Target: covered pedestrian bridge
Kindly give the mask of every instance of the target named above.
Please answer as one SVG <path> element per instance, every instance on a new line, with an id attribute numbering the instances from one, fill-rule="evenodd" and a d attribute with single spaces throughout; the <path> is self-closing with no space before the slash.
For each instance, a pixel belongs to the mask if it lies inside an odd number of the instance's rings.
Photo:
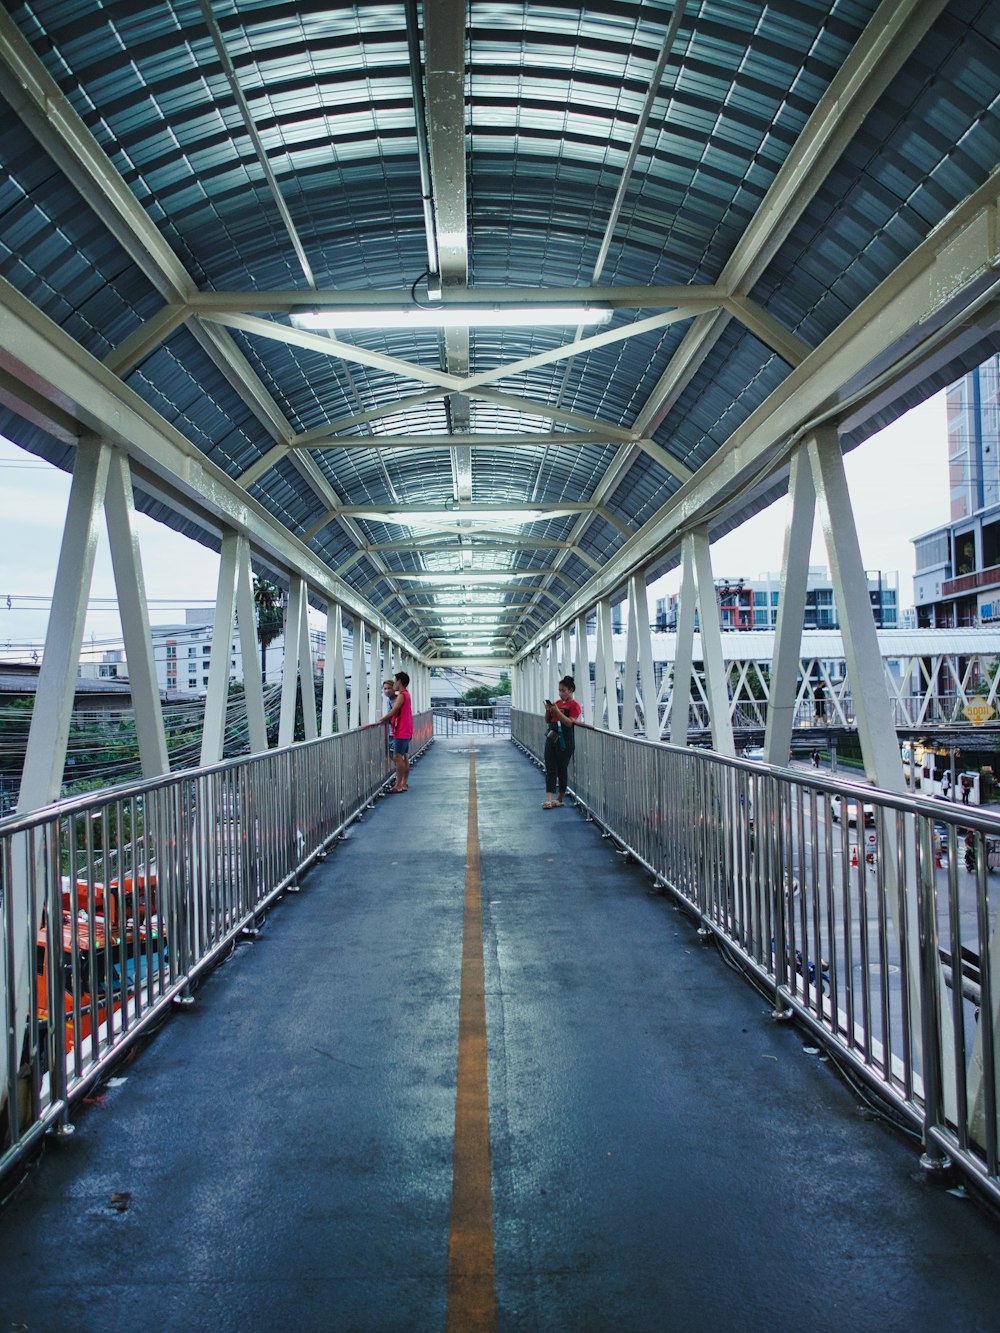
<path id="1" fill-rule="evenodd" d="M 997 1040 L 1000 1000 L 991 861 L 996 821 L 908 794 L 842 455 L 1000 348 L 997 255 L 1000 32 L 995 4 L 915 0 L 532 3 L 259 4 L 243 0 L 17 0 L 0 17 L 0 433 L 73 477 L 16 818 L 0 823 L 3 1169 L 11 1179 L 97 1095 L 56 1166 L 47 1153 L 16 1234 L 40 1239 L 2 1248 L 11 1319 L 44 1324 L 56 1308 L 95 1318 L 64 1256 L 106 1262 L 110 1230 L 147 1255 L 158 1222 L 177 1245 L 175 1290 L 229 1296 L 232 1326 L 277 1326 L 277 1303 L 305 1327 L 451 1327 L 664 1327 L 664 1305 L 706 1328 L 815 1300 L 818 1225 L 836 1271 L 891 1233 L 897 1305 L 945 1319 L 942 1278 L 972 1328 L 995 1278 L 996 1236 L 988 1217 L 915 1185 L 892 1138 L 878 1167 L 807 1038 L 913 1139 L 930 1178 L 952 1163 L 977 1196 L 999 1199 Z M 173 766 L 154 660 L 136 510 L 221 553 L 199 769 Z M 114 563 L 143 778 L 127 788 L 58 805 L 98 527 L 106 523 Z M 713 581 L 711 542 L 787 492 L 783 573 L 760 766 L 735 757 L 731 686 Z M 511 671 L 514 740 L 539 759 L 542 703 L 567 671 L 578 678 L 585 719 L 572 772 L 580 812 L 538 812 L 528 760 L 496 741 L 480 767 L 467 742 L 431 743 L 430 669 L 477 663 Z M 799 691 L 809 545 L 817 513 L 826 539 L 867 780 L 866 791 L 788 766 Z M 663 731 L 648 616 L 631 615 L 623 669 L 615 667 L 611 606 L 644 607 L 648 582 L 678 564 L 683 572 L 668 725 Z M 411 677 L 420 757 L 412 793 L 374 805 L 387 777 L 378 683 L 391 670 Z M 278 745 L 269 745 L 257 651 L 254 576 L 285 592 L 285 660 Z M 745 1237 L 783 1231 L 793 1212 L 812 1266 L 763 1265 L 759 1247 L 726 1294 L 716 1282 Z M 671 1283 L 602 1282 L 601 1244 L 639 1230 L 643 1272 L 677 1252 Z M 838 1159 L 842 1189 L 816 1217 L 786 1174 Z M 837 1308 L 892 1323 L 869 1271 Z M 321 699 L 314 698 L 308 608 L 327 617 Z M 122 1087 L 119 1061 L 179 1007 Z M 45 1182 L 58 1172 L 66 1208 L 66 1231 L 45 1210 Z M 694 705 L 705 711 L 712 751 L 687 745 Z M 697 951 L 709 939 L 767 999 Z M 228 724 L 238 706 L 246 753 L 224 758 Z M 245 680 L 231 699 L 229 641 L 239 638 Z M 222 1277 L 207 1251 L 226 1232 L 235 1245 Z M 268 929 L 218 973 L 210 971 L 268 917 Z M 170 1113 L 175 1147 L 143 1112 Z M 528 1139 L 553 1169 L 529 1167 Z"/>

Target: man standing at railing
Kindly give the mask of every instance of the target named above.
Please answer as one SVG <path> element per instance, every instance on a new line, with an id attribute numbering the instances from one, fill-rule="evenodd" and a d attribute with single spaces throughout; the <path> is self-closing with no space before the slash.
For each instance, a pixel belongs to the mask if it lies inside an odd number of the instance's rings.
<path id="1" fill-rule="evenodd" d="M 410 677 L 405 671 L 397 672 L 394 678 L 396 692 L 392 708 L 383 719 L 383 725 L 390 725 L 392 736 L 391 746 L 396 772 L 395 785 L 389 789 L 391 795 L 407 791 L 409 766 L 408 752 L 413 733 L 412 705 L 408 688 Z"/>
<path id="2" fill-rule="evenodd" d="M 558 683 L 559 702 L 545 701 L 545 716 L 547 727 L 544 752 L 546 780 L 546 798 L 542 805 L 543 810 L 562 807 L 568 786 L 568 768 L 575 749 L 575 737 L 574 730 L 581 717 L 581 707 L 574 697 L 575 685 L 573 678 L 567 675 Z"/>

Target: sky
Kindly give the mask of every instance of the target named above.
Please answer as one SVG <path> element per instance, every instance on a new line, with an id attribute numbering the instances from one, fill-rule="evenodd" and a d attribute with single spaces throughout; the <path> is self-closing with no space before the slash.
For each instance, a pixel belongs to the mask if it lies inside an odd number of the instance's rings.
<path id="1" fill-rule="evenodd" d="M 898 575 L 900 608 L 912 606 L 914 559 L 911 538 L 948 522 L 949 501 L 945 399 L 941 392 L 847 455 L 845 464 L 865 567 Z M 0 438 L 0 659 L 27 661 L 43 646 L 71 477 Z M 152 623 L 183 621 L 185 607 L 213 605 L 219 566 L 218 555 L 140 514 L 136 519 Z M 750 579 L 781 567 L 787 501 L 783 499 L 711 546 L 715 577 Z M 96 657 L 120 640 L 120 623 L 114 605 L 115 587 L 106 535 L 102 525 L 84 641 L 84 653 Z M 650 587 L 650 597 L 678 591 L 681 572 L 676 569 Z M 816 525 L 810 564 L 828 566 L 824 543 Z"/>

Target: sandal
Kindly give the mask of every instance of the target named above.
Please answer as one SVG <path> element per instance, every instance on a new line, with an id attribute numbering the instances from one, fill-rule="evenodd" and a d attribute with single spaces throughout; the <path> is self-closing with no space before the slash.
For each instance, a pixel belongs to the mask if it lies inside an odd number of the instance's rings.
<path id="1" fill-rule="evenodd" d="M 546 810 L 554 808 L 560 803 L 551 800 L 547 800 L 542 803 L 541 808 Z"/>

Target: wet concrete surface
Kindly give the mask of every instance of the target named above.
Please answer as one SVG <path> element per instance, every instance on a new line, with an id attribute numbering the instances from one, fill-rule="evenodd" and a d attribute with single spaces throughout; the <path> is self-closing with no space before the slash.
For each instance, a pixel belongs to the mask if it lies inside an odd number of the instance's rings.
<path id="1" fill-rule="evenodd" d="M 947 1329 L 993 1329 L 1000 1272 L 1000 1226 L 980 1205 L 932 1185 L 918 1167 L 918 1147 L 871 1118 L 798 1029 L 772 1022 L 768 1003 L 699 940 L 692 925 L 574 809 L 541 811 L 542 775 L 506 741 L 475 741 L 486 971 L 497 1315 L 500 1330 L 901 1329 L 927 1323 Z M 77 1134 L 47 1152 L 0 1215 L 0 1328 L 89 1331 L 137 1324 L 171 1330 L 431 1330 L 445 1327 L 469 755 L 468 739 L 439 742 L 414 768 L 410 793 L 384 799 L 269 917 L 262 933 L 204 980 L 192 1009 L 177 1013 L 77 1118 Z"/>

